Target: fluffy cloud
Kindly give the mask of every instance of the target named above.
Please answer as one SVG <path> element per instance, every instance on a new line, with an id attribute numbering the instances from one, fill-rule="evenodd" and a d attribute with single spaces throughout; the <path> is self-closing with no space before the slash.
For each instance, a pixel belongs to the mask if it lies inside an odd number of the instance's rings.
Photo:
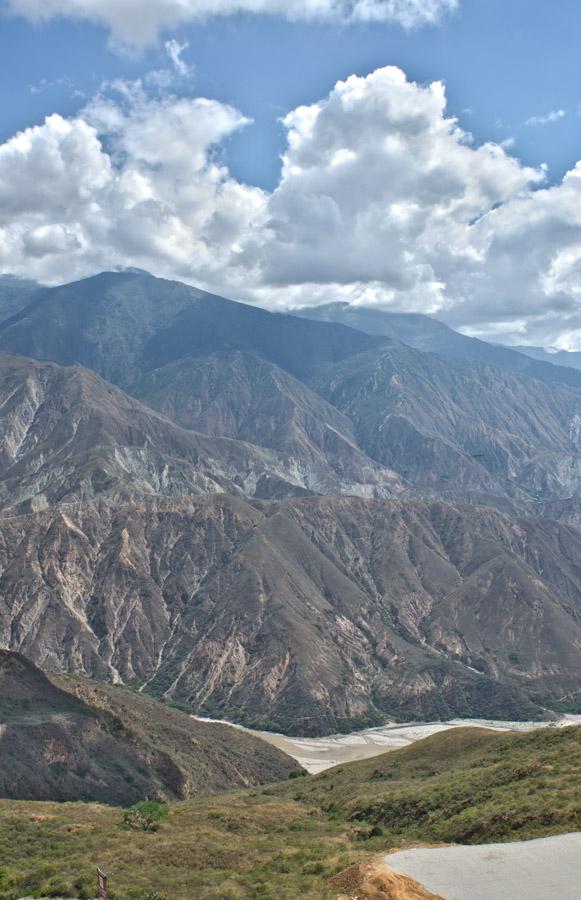
<path id="1" fill-rule="evenodd" d="M 138 83 L 117 83 L 95 98 L 79 117 L 69 120 L 53 114 L 43 125 L 25 130 L 0 147 L 0 270 L 29 275 L 48 282 L 61 281 L 120 264 L 135 265 L 182 277 L 196 275 L 205 283 L 228 266 L 240 236 L 249 234 L 264 205 L 263 192 L 233 181 L 214 153 L 215 147 L 248 121 L 233 108 L 215 101 L 173 97 L 149 98 Z"/>
<path id="2" fill-rule="evenodd" d="M 502 340 L 581 347 L 581 163 L 556 186 L 546 186 L 546 169 L 527 167 L 496 143 L 478 145 L 446 113 L 445 91 L 440 83 L 424 86 L 409 82 L 401 70 L 388 66 L 365 77 L 353 76 L 337 84 L 327 99 L 292 111 L 285 119 L 289 139 L 280 183 L 268 201 L 268 220 L 261 244 L 254 249 L 265 286 L 257 289 L 263 303 L 311 304 L 341 299 L 395 309 L 431 313 L 471 333 Z"/>
<path id="3" fill-rule="evenodd" d="M 36 22 L 61 16 L 92 21 L 108 28 L 117 42 L 128 45 L 143 45 L 155 41 L 162 31 L 212 17 L 244 13 L 280 15 L 290 19 L 322 20 L 345 22 L 365 21 L 398 23 L 407 28 L 434 23 L 445 13 L 457 8 L 458 0 L 145 0 L 49 0 L 8 0 L 7 7 L 11 12 Z"/>
<path id="4" fill-rule="evenodd" d="M 462 268 L 450 273 L 449 289 L 453 302 L 447 316 L 449 321 L 485 337 L 504 338 L 511 342 L 555 344 L 566 349 L 581 348 L 581 163 L 557 185 L 529 192 L 492 211 L 474 226 L 471 242 L 483 260 L 480 265 Z"/>
<path id="5" fill-rule="evenodd" d="M 400 70 L 392 67 L 339 82 L 325 100 L 290 111 L 284 120 L 288 138 L 280 181 L 272 194 L 234 180 L 221 160 L 220 145 L 248 122 L 238 110 L 213 100 L 150 93 L 141 81 L 106 86 L 76 118 L 51 117 L 0 146 L 0 270 L 55 283 L 119 265 L 136 266 L 273 308 L 343 299 L 395 309 L 428 312 L 470 332 L 504 340 L 581 347 L 581 163 L 557 185 L 547 186 L 545 168 L 528 168 L 497 143 L 477 145 L 447 112 L 443 85 L 411 83 Z"/>
<path id="6" fill-rule="evenodd" d="M 326 101 L 297 109 L 285 118 L 289 141 L 281 181 L 270 200 L 268 239 L 261 248 L 262 265 L 267 283 L 293 285 L 304 295 L 304 285 L 338 284 L 352 292 L 354 285 L 379 284 L 382 302 L 421 303 L 423 309 L 445 308 L 449 272 L 474 262 L 475 250 L 470 234 L 473 221 L 543 180 L 545 173 L 524 167 L 495 143 L 472 148 L 469 137 L 445 112 L 445 92 L 440 82 L 425 87 L 409 82 L 401 70 L 389 66 L 364 78 L 353 76 L 337 85 Z"/>

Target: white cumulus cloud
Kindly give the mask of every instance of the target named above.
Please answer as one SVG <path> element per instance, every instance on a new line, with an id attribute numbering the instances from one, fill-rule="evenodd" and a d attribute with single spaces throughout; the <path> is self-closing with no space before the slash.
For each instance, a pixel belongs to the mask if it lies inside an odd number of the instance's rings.
<path id="1" fill-rule="evenodd" d="M 409 28 L 437 22 L 442 15 L 457 8 L 459 0 L 7 0 L 7 8 L 14 14 L 20 15 L 34 22 L 64 17 L 90 21 L 105 26 L 119 43 L 131 46 L 145 45 L 156 40 L 162 32 L 190 23 L 218 16 L 225 16 L 241 13 L 277 15 L 292 19 L 350 22 L 393 22 Z"/>
<path id="2" fill-rule="evenodd" d="M 477 144 L 447 112 L 444 85 L 410 82 L 399 68 L 389 67 L 338 82 L 325 99 L 293 110 L 283 119 L 288 139 L 279 183 L 271 193 L 237 181 L 224 164 L 221 148 L 231 135 L 250 124 L 240 111 L 212 99 L 177 96 L 150 89 L 145 81 L 107 84 L 74 119 L 56 115 L 0 144 L 0 270 L 54 284 L 120 265 L 135 266 L 276 309 L 341 299 L 399 310 L 427 312 L 471 333 L 512 341 L 581 348 L 581 162 L 556 185 L 547 184 L 545 167 L 529 168 L 498 143 Z"/>
<path id="3" fill-rule="evenodd" d="M 140 83 L 118 83 L 107 87 L 78 117 L 68 120 L 53 114 L 42 125 L 26 130 L 0 146 L 0 270 L 30 275 L 46 282 L 66 280 L 125 263 L 185 277 L 196 272 L 201 280 L 208 280 L 227 267 L 239 237 L 249 233 L 264 204 L 263 191 L 234 182 L 214 152 L 217 145 L 248 122 L 236 109 L 212 100 L 148 96 Z"/>
<path id="4" fill-rule="evenodd" d="M 495 143 L 473 148 L 469 137 L 445 111 L 445 92 L 441 82 L 423 86 L 408 81 L 403 71 L 390 66 L 363 77 L 353 76 L 337 84 L 326 100 L 295 110 L 284 119 L 289 139 L 280 183 L 270 199 L 267 238 L 258 250 L 267 283 L 296 286 L 301 297 L 306 293 L 304 286 L 336 284 L 349 288 L 370 282 L 380 284 L 384 301 L 411 302 L 435 309 L 445 306 L 448 271 L 473 263 L 477 252 L 470 237 L 471 223 L 544 179 L 544 172 L 524 167 Z"/>

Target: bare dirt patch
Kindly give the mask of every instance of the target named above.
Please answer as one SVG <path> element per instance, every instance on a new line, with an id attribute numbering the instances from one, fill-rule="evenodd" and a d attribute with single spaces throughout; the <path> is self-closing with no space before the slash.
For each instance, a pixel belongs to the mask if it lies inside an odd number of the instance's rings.
<path id="1" fill-rule="evenodd" d="M 444 900 L 438 895 L 431 893 L 411 878 L 391 871 L 380 860 L 373 860 L 351 866 L 329 881 L 332 887 L 342 891 L 336 900 Z"/>

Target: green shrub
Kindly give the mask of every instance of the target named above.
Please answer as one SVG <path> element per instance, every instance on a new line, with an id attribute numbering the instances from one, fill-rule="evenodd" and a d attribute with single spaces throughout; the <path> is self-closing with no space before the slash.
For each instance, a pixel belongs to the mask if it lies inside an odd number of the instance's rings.
<path id="1" fill-rule="evenodd" d="M 140 830 L 146 832 L 153 832 L 158 830 L 162 821 L 168 818 L 169 810 L 167 805 L 160 802 L 149 800 L 145 800 L 134 805 L 125 811 L 123 818 L 124 824 L 133 830 Z"/>

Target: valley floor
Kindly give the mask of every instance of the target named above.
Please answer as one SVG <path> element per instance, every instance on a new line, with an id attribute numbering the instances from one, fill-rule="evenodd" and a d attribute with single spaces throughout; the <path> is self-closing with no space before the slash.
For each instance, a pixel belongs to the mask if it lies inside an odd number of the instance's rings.
<path id="1" fill-rule="evenodd" d="M 394 872 L 409 876 L 431 891 L 449 900 L 546 900 L 556 898 L 560 900 L 578 900 L 581 896 L 581 832 L 527 841 L 499 844 L 486 844 L 478 846 L 457 846 L 432 849 L 415 849 L 400 851 L 386 857 L 385 862 Z"/>
<path id="2" fill-rule="evenodd" d="M 294 759 L 311 774 L 316 774 L 337 765 L 372 758 L 388 751 L 400 749 L 435 734 L 455 728 L 476 726 L 500 732 L 509 731 L 526 732 L 542 727 L 554 727 L 556 723 L 522 722 L 509 722 L 482 720 L 464 720 L 459 719 L 443 722 L 413 723 L 392 723 L 347 734 L 339 734 L 318 738 L 303 738 L 245 728 L 228 722 L 221 723 L 249 732 L 281 750 Z M 556 724 L 560 727 L 581 725 L 581 716 L 566 715 Z M 217 722 L 213 719 L 200 718 L 200 721 Z"/>

